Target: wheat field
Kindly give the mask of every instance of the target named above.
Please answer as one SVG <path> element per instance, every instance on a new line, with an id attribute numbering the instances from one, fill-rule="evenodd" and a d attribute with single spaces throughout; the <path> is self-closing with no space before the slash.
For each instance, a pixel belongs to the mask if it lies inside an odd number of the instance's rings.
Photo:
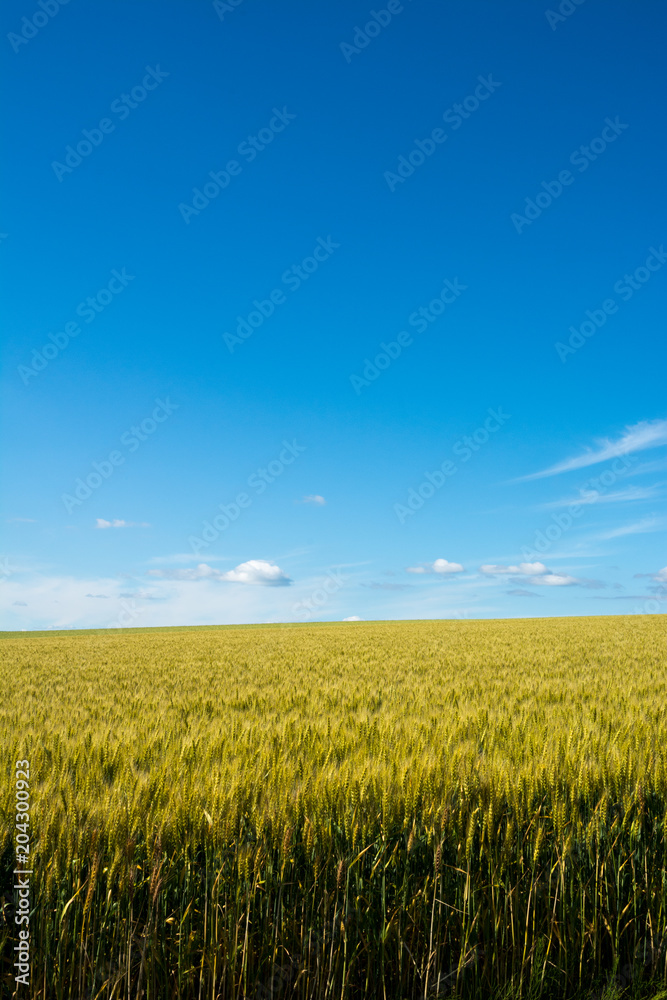
<path id="1" fill-rule="evenodd" d="M 6 997 L 14 993 L 14 761 L 30 760 L 31 965 L 29 997 L 50 998 L 315 998 L 556 997 L 613 995 L 621 988 L 654 997 L 667 982 L 667 623 L 662 615 L 467 622 L 435 621 L 3 634 L 0 733 L 5 771 L 1 801 L 3 838 L 1 947 Z"/>

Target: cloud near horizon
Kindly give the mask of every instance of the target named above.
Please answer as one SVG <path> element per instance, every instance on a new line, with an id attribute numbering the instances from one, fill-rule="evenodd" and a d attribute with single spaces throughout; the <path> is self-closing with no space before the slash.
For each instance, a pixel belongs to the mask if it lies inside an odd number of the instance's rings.
<path id="1" fill-rule="evenodd" d="M 584 453 L 564 460 L 543 470 L 517 478 L 515 482 L 527 481 L 551 476 L 583 468 L 621 456 L 667 444 L 667 420 L 657 419 L 650 421 L 641 421 L 635 425 L 627 426 L 619 439 L 615 441 L 606 438 L 597 441 L 597 449 L 587 448 Z"/>
<path id="2" fill-rule="evenodd" d="M 204 563 L 200 563 L 197 567 L 191 569 L 149 570 L 148 575 L 172 580 L 191 581 L 210 580 L 214 581 L 239 583 L 251 585 L 276 586 L 288 586 L 293 582 L 277 565 L 264 560 L 249 560 L 228 571 L 218 570 Z"/>
<path id="3" fill-rule="evenodd" d="M 454 562 L 450 562 L 445 559 L 439 558 L 431 563 L 426 563 L 413 567 L 407 567 L 406 572 L 417 574 L 434 574 L 446 575 L 458 573 L 464 571 L 464 567 L 460 564 Z"/>

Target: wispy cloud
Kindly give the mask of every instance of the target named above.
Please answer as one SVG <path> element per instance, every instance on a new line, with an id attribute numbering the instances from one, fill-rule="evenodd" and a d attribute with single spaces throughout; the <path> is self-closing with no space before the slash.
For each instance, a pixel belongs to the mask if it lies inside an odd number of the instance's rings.
<path id="1" fill-rule="evenodd" d="M 14 574 L 0 585 L 0 615 L 5 629 L 88 628 L 116 628 L 123 610 L 129 608 L 140 611 L 142 616 L 131 619 L 143 627 L 259 623 L 269 620 L 285 622 L 293 621 L 292 607 L 295 599 L 312 597 L 313 590 L 322 583 L 321 576 L 299 579 L 290 584 L 249 585 L 203 576 L 198 582 L 142 575 L 142 579 L 120 574 L 114 577 L 89 577 L 77 578 L 43 574 L 28 567 L 19 574 Z M 350 607 L 349 597 L 342 590 L 331 598 L 329 618 L 337 620 L 356 612 L 366 618 L 406 617 L 401 613 L 365 615 L 363 607 Z M 371 591 L 363 591 L 364 600 L 377 596 L 389 601 L 402 600 L 417 592 L 416 588 L 397 594 L 375 594 Z M 429 594 L 422 594 L 421 602 L 415 601 L 415 609 L 408 617 L 424 617 L 418 612 L 418 604 L 429 608 Z M 442 617 L 442 596 L 439 605 L 429 617 Z M 163 570 L 195 568 L 175 565 L 156 567 Z M 232 563 L 221 568 L 239 567 L 240 559 L 236 558 Z M 108 595 L 108 599 L 96 599 L 87 595 Z M 277 558 L 269 563 L 281 565 L 281 560 Z"/>
<path id="2" fill-rule="evenodd" d="M 147 600 L 160 600 L 165 599 L 158 595 L 153 591 L 148 590 L 144 588 L 139 588 L 138 590 L 131 592 L 122 592 L 117 596 L 122 599 Z"/>
<path id="3" fill-rule="evenodd" d="M 532 591 L 529 590 L 518 588 L 506 591 L 507 595 L 522 597 L 538 597 L 542 596 Z"/>
<path id="4" fill-rule="evenodd" d="M 600 533 L 597 537 L 602 540 L 608 540 L 629 535 L 655 532 L 661 529 L 664 523 L 660 518 L 650 517 L 634 523 L 619 526 L 619 527 Z"/>
<path id="5" fill-rule="evenodd" d="M 492 576 L 499 575 L 509 575 L 536 576 L 550 573 L 545 565 L 539 562 L 533 563 L 521 563 L 517 565 L 507 565 L 485 564 L 480 567 L 480 572 L 486 575 Z"/>
<path id="6" fill-rule="evenodd" d="M 147 560 L 148 564 L 153 565 L 169 565 L 177 563 L 183 564 L 196 562 L 199 556 L 191 553 L 179 553 L 163 556 L 154 556 Z M 232 561 L 227 557 L 213 555 L 207 555 L 208 562 Z"/>
<path id="7" fill-rule="evenodd" d="M 588 589 L 601 589 L 607 587 L 606 583 L 600 580 L 587 578 L 576 577 L 563 573 L 549 573 L 544 575 L 526 578 L 525 582 L 539 586 L 576 586 Z"/>
<path id="8" fill-rule="evenodd" d="M 554 573 L 541 562 L 523 563 L 515 565 L 507 565 L 485 564 L 480 567 L 480 572 L 486 577 L 503 576 L 511 576 L 517 578 L 517 582 L 531 585 L 544 586 L 580 586 L 588 588 L 597 588 L 605 586 L 601 581 L 578 578 L 565 573 Z M 520 589 L 506 592 L 518 596 L 527 596 L 533 592 Z"/>
<path id="9" fill-rule="evenodd" d="M 324 497 L 320 495 L 307 495 L 302 498 L 302 503 L 310 503 L 321 506 L 326 504 L 326 501 Z"/>
<path id="10" fill-rule="evenodd" d="M 537 585 L 548 586 L 570 586 L 580 584 L 583 582 L 576 578 L 566 574 L 559 574 L 549 573 L 542 576 L 537 576 L 530 578 L 530 582 Z"/>
<path id="11" fill-rule="evenodd" d="M 228 571 L 220 571 L 204 563 L 199 564 L 196 568 L 165 570 L 157 569 L 149 570 L 147 574 L 164 579 L 187 581 L 200 581 L 204 580 L 268 586 L 287 586 L 293 582 L 277 565 L 264 560 L 249 560 Z"/>
<path id="12" fill-rule="evenodd" d="M 107 520 L 100 518 L 96 518 L 96 528 L 99 529 L 141 527 L 150 527 L 151 525 L 146 522 L 131 522 L 120 519 Z"/>
<path id="13" fill-rule="evenodd" d="M 598 440 L 595 448 L 589 448 L 582 454 L 568 458 L 545 469 L 519 478 L 515 482 L 539 479 L 583 468 L 621 456 L 667 444 L 667 420 L 658 419 L 651 421 L 643 421 L 627 427 L 621 437 L 614 441 L 607 438 Z"/>
<path id="14" fill-rule="evenodd" d="M 445 559 L 439 558 L 431 563 L 424 563 L 414 567 L 407 567 L 405 571 L 415 574 L 434 574 L 447 575 L 459 573 L 464 571 L 464 567 L 460 564 L 454 562 L 450 562 Z"/>
<path id="15" fill-rule="evenodd" d="M 549 509 L 565 507 L 574 505 L 625 503 L 658 498 L 662 493 L 662 483 L 647 487 L 629 486 L 623 489 L 607 493 L 598 493 L 593 491 L 585 494 L 549 502 L 539 505 L 543 509 Z"/>
<path id="16" fill-rule="evenodd" d="M 647 474 L 652 474 L 658 472 L 664 472 L 667 468 L 667 458 L 664 458 L 640 463 L 632 468 L 627 470 L 625 474 L 627 476 L 635 476 Z"/>

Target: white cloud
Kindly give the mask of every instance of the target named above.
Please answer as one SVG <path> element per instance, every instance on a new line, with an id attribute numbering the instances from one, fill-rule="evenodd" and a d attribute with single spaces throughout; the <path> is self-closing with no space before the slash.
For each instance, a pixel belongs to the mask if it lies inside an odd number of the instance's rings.
<path id="1" fill-rule="evenodd" d="M 600 504 L 607 503 L 624 503 L 657 498 L 663 492 L 660 488 L 661 484 L 646 487 L 629 486 L 623 489 L 608 493 L 587 492 L 586 494 L 550 502 L 540 505 L 544 509 L 559 508 L 574 505 Z"/>
<path id="2" fill-rule="evenodd" d="M 582 583 L 583 582 L 574 577 L 564 574 L 556 574 L 550 573 L 545 575 L 532 577 L 529 581 L 535 584 L 549 586 L 568 586 Z"/>
<path id="3" fill-rule="evenodd" d="M 341 621 L 346 622 L 352 622 L 360 621 L 364 620 L 362 619 L 358 616 L 351 616 L 346 618 L 345 618 Z"/>
<path id="4" fill-rule="evenodd" d="M 324 497 L 320 495 L 307 495 L 303 497 L 302 503 L 312 503 L 318 505 L 325 505 L 326 501 Z"/>
<path id="5" fill-rule="evenodd" d="M 538 472 L 521 477 L 517 481 L 524 481 L 547 477 L 583 468 L 624 455 L 656 447 L 667 443 L 667 420 L 658 419 L 651 421 L 643 421 L 627 427 L 619 439 L 615 441 L 606 438 L 597 441 L 597 448 L 587 448 L 583 454 L 572 457 Z"/>
<path id="6" fill-rule="evenodd" d="M 480 567 L 480 572 L 487 576 L 513 576 L 518 578 L 518 582 L 534 585 L 547 586 L 562 586 L 579 585 L 585 587 L 595 587 L 603 585 L 596 581 L 580 579 L 563 573 L 555 573 L 548 569 L 543 563 L 537 562 L 533 563 L 521 563 L 517 565 L 504 565 L 487 564 Z M 511 591 L 509 593 L 524 596 L 526 592 Z"/>
<path id="7" fill-rule="evenodd" d="M 276 586 L 287 586 L 293 581 L 276 565 L 264 560 L 249 560 L 228 571 L 218 570 L 204 563 L 200 563 L 196 568 L 188 569 L 166 570 L 153 569 L 148 571 L 149 575 L 165 579 L 187 581 L 211 580 L 225 582 L 232 582 L 255 585 Z"/>
<path id="8" fill-rule="evenodd" d="M 436 559 L 433 564 L 433 572 L 441 574 L 446 574 L 462 572 L 464 568 L 461 564 L 450 562 L 444 559 Z"/>
<path id="9" fill-rule="evenodd" d="M 277 586 L 289 585 L 292 581 L 278 566 L 264 560 L 250 560 L 241 564 L 234 569 L 223 574 L 225 580 L 247 584 L 259 584 Z"/>
<path id="10" fill-rule="evenodd" d="M 117 528 L 140 527 L 150 527 L 151 525 L 145 522 L 130 522 L 120 519 L 115 519 L 111 521 L 100 518 L 96 518 L 96 528 L 100 529 Z"/>
<path id="11" fill-rule="evenodd" d="M 407 567 L 406 571 L 411 573 L 420 574 L 429 574 L 434 573 L 444 575 L 455 574 L 463 571 L 464 567 L 460 564 L 452 562 L 448 562 L 446 559 L 438 558 L 434 562 L 421 564 L 415 567 Z"/>
<path id="12" fill-rule="evenodd" d="M 521 563 L 517 565 L 511 565 L 507 566 L 491 564 L 482 565 L 479 571 L 486 575 L 520 575 L 529 577 L 547 574 L 549 571 L 545 565 L 539 562 L 533 563 Z"/>

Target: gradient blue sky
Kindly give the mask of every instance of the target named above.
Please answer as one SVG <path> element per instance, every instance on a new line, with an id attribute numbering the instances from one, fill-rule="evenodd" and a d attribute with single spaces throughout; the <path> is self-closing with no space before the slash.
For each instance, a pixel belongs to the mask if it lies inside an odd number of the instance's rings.
<path id="1" fill-rule="evenodd" d="M 21 629 L 315 620 L 526 617 L 663 611 L 667 577 L 664 546 L 667 422 L 665 399 L 665 164 L 663 68 L 666 5 L 597 0 L 549 6 L 545 2 L 413 1 L 383 3 L 188 2 L 9 0 L 3 6 L 4 133 L 13 151 L 2 166 L 4 299 L 2 629 Z M 236 331 L 257 300 L 268 315 L 244 340 Z"/>

